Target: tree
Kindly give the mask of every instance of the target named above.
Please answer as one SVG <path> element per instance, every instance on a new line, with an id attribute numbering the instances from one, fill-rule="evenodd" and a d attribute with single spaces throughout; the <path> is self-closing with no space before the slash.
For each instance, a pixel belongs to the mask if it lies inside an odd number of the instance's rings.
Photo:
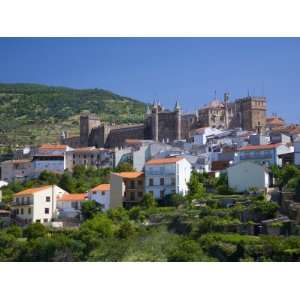
<path id="1" fill-rule="evenodd" d="M 67 171 L 65 171 L 62 176 L 60 180 L 58 185 L 63 189 L 71 193 L 74 192 L 75 192 L 76 184 L 75 180 L 74 179 L 71 174 Z"/>
<path id="2" fill-rule="evenodd" d="M 29 225 L 24 229 L 23 234 L 23 236 L 30 240 L 31 239 L 37 239 L 37 238 L 46 236 L 46 235 L 48 231 L 46 227 L 40 223 L 34 223 Z"/>
<path id="3" fill-rule="evenodd" d="M 116 172 L 128 172 L 135 171 L 132 164 L 128 162 L 121 162 L 123 163 L 119 163 L 119 165 L 113 170 Z"/>
<path id="4" fill-rule="evenodd" d="M 196 172 L 193 171 L 189 182 L 188 185 L 189 191 L 188 195 L 190 199 L 199 199 L 203 197 L 205 193 L 205 190 L 203 184 L 199 182 L 199 180 Z"/>
<path id="5" fill-rule="evenodd" d="M 149 193 L 145 193 L 143 199 L 141 203 L 141 206 L 147 209 L 150 208 L 152 208 L 156 206 L 156 202 L 152 194 Z"/>
<path id="6" fill-rule="evenodd" d="M 196 241 L 188 239 L 182 238 L 184 239 L 179 239 L 177 243 L 175 248 L 170 251 L 168 255 L 168 261 L 173 262 L 192 262 L 209 261 L 208 257 L 205 256 L 200 246 Z"/>
<path id="7" fill-rule="evenodd" d="M 86 200 L 88 201 L 84 201 L 81 206 L 81 214 L 84 220 L 86 220 L 92 218 L 96 215 L 102 212 L 102 210 L 103 206 L 97 202 L 93 200 Z"/>
<path id="8" fill-rule="evenodd" d="M 57 185 L 59 181 L 59 179 L 58 175 L 46 170 L 44 170 L 44 171 L 40 173 L 39 178 L 39 180 L 50 185 Z"/>

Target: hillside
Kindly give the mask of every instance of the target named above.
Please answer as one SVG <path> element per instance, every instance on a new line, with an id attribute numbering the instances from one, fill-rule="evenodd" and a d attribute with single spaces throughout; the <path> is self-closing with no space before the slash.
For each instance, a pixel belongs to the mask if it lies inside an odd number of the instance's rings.
<path id="1" fill-rule="evenodd" d="M 63 87 L 52 87 L 44 85 L 30 84 L 0 84 L 0 145 L 12 145 L 37 144 L 43 142 L 53 142 L 57 141 L 62 130 L 66 130 L 71 134 L 78 134 L 79 130 L 79 117 L 81 112 L 88 111 L 95 113 L 104 121 L 119 123 L 137 123 L 142 121 L 145 108 L 145 104 L 139 101 L 126 97 L 121 96 L 102 89 L 75 89 Z"/>

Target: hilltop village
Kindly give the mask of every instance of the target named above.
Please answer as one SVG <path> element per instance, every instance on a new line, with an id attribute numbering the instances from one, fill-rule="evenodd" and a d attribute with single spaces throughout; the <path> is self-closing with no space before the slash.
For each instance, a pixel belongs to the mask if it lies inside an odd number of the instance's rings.
<path id="1" fill-rule="evenodd" d="M 130 214 L 137 213 L 136 217 L 131 217 L 131 221 L 147 226 L 166 224 L 176 231 L 188 231 L 187 224 L 197 219 L 197 226 L 209 217 L 209 229 L 203 233 L 222 232 L 255 236 L 266 235 L 287 236 L 300 234 L 300 170 L 300 125 L 287 125 L 283 119 L 275 115 L 267 117 L 267 98 L 250 96 L 230 101 L 228 92 L 222 100 L 215 99 L 192 114 L 185 114 L 177 100 L 172 110 L 165 109 L 158 101 L 147 107 L 143 124 L 129 125 L 116 125 L 103 123 L 95 114 L 81 114 L 80 119 L 80 136 L 69 136 L 65 130 L 61 135 L 59 144 L 42 144 L 37 147 L 29 146 L 24 149 L 16 149 L 12 155 L 1 162 L 1 200 L 0 220 L 3 228 L 15 225 L 25 228 L 34 223 L 40 223 L 52 230 L 63 230 L 67 228 L 78 228 L 97 213 L 107 213 L 123 210 Z M 147 213 L 140 219 L 140 214 L 144 209 Z"/>

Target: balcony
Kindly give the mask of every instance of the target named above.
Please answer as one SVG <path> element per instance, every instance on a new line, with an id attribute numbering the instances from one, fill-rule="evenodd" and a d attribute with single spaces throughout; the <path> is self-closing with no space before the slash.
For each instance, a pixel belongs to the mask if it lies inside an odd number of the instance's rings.
<path id="1" fill-rule="evenodd" d="M 32 200 L 26 201 L 28 200 L 21 201 L 23 200 L 16 201 L 14 200 L 11 204 L 11 206 L 31 206 L 33 205 L 33 201 Z"/>

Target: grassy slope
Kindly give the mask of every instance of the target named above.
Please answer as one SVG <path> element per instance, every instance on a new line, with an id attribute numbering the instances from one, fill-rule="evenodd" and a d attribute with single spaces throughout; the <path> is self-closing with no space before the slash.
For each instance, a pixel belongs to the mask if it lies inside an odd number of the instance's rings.
<path id="1" fill-rule="evenodd" d="M 104 121 L 120 123 L 137 123 L 142 121 L 145 108 L 145 104 L 139 101 L 126 97 L 121 96 L 105 90 L 99 89 L 74 89 L 62 87 L 50 87 L 45 85 L 29 84 L 0 84 L 0 144 L 12 145 L 16 144 L 21 145 L 31 143 L 35 144 L 43 142 L 56 142 L 62 130 L 68 130 L 70 134 L 78 134 L 79 128 L 79 117 L 81 112 L 88 111 L 95 113 Z"/>

